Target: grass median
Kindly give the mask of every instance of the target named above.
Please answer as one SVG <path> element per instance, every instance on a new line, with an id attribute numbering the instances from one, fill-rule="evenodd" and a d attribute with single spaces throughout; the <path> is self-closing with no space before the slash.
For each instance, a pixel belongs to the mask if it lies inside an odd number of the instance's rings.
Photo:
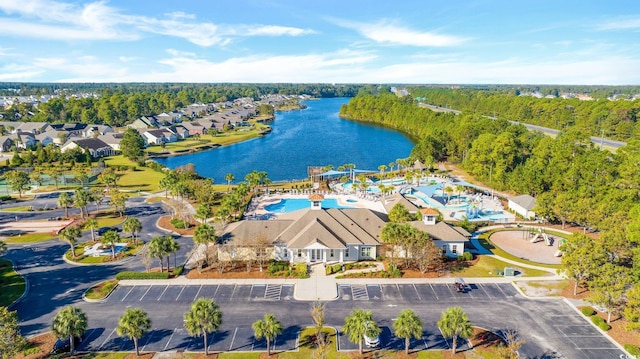
<path id="1" fill-rule="evenodd" d="M 11 262 L 4 259 L 0 259 L 0 306 L 7 306 L 15 301 L 24 293 L 26 286 L 25 280 L 15 271 Z"/>

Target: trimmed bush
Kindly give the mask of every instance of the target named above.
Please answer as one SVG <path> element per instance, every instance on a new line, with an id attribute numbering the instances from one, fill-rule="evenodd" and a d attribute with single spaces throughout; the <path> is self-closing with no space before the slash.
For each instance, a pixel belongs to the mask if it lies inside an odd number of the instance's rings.
<path id="1" fill-rule="evenodd" d="M 611 326 L 607 324 L 603 318 L 596 316 L 592 316 L 591 318 L 593 323 L 597 326 L 604 331 L 607 331 L 611 329 Z"/>
<path id="2" fill-rule="evenodd" d="M 582 307 L 581 310 L 582 314 L 586 316 L 592 316 L 596 314 L 596 311 L 590 307 Z"/>
<path id="3" fill-rule="evenodd" d="M 180 276 L 182 273 L 184 269 L 184 266 L 179 266 L 173 269 L 173 275 L 176 276 Z"/>
<path id="4" fill-rule="evenodd" d="M 636 358 L 640 357 L 640 347 L 630 344 L 625 344 L 624 347 L 625 350 L 634 357 Z"/>
<path id="5" fill-rule="evenodd" d="M 469 261 L 473 260 L 473 256 L 474 257 L 472 253 L 470 252 L 464 252 L 462 258 L 463 256 L 464 260 Z"/>
<path id="6" fill-rule="evenodd" d="M 131 279 L 135 280 L 138 279 L 169 279 L 171 273 L 165 272 L 134 272 L 127 271 L 116 274 L 116 279 L 121 280 L 126 280 Z"/>
<path id="7" fill-rule="evenodd" d="M 170 223 L 177 229 L 182 229 L 186 228 L 186 226 L 185 222 L 179 219 L 175 218 L 173 219 L 171 219 Z"/>

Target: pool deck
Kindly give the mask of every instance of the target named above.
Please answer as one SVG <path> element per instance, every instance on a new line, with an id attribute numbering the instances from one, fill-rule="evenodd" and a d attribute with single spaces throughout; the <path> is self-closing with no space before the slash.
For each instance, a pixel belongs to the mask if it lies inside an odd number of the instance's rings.
<path id="1" fill-rule="evenodd" d="M 270 219 L 295 219 L 305 211 L 297 211 L 282 213 L 270 212 L 265 209 L 266 206 L 278 203 L 283 199 L 307 199 L 310 194 L 268 194 L 253 199 L 245 213 L 245 218 L 261 220 Z M 338 194 L 324 194 L 325 199 L 336 199 L 337 203 L 342 206 L 349 207 L 366 208 L 377 212 L 386 213 L 384 208 L 381 202 L 377 200 L 373 200 L 365 198 L 360 198 L 354 195 Z"/>

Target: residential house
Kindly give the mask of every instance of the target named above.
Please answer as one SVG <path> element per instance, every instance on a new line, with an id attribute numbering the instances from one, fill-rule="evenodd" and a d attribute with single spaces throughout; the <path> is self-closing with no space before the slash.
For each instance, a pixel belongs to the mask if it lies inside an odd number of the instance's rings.
<path id="1" fill-rule="evenodd" d="M 138 129 L 159 128 L 160 126 L 160 122 L 154 117 L 156 116 L 142 116 L 134 121 L 129 125 L 127 126 Z"/>
<path id="2" fill-rule="evenodd" d="M 31 133 L 35 135 L 36 134 L 42 133 L 51 129 L 52 129 L 51 125 L 47 123 L 43 122 L 16 122 L 14 127 L 16 132 L 26 132 Z"/>
<path id="3" fill-rule="evenodd" d="M 197 134 L 202 135 L 207 133 L 207 129 L 203 125 L 198 122 L 194 121 L 189 121 L 191 122 L 184 122 L 180 125 L 189 131 L 189 135 L 195 135 Z"/>
<path id="4" fill-rule="evenodd" d="M 442 250 L 442 254 L 451 257 L 463 256 L 465 245 L 471 236 L 467 231 L 460 227 L 453 226 L 444 222 L 437 222 L 438 211 L 432 208 L 421 209 L 422 216 L 422 220 L 410 222 L 412 226 L 429 234 L 430 238 L 434 241 L 435 245 Z"/>
<path id="5" fill-rule="evenodd" d="M 77 136 L 79 137 L 84 135 L 84 132 L 87 127 L 87 124 L 81 123 L 65 123 L 63 124 L 55 124 L 51 125 L 52 128 L 58 131 L 62 131 L 66 132 L 69 136 Z"/>
<path id="6" fill-rule="evenodd" d="M 508 198 L 508 208 L 512 210 L 521 216 L 526 219 L 535 219 L 536 215 L 533 210 L 536 204 L 536 199 L 528 194 Z"/>
<path id="7" fill-rule="evenodd" d="M 97 138 L 109 145 L 115 151 L 120 151 L 120 143 L 124 134 L 123 133 L 109 132 L 98 136 Z"/>
<path id="8" fill-rule="evenodd" d="M 66 144 L 61 147 L 61 152 L 64 153 L 72 149 L 77 148 L 82 148 L 83 154 L 85 150 L 88 150 L 91 156 L 95 158 L 99 158 L 114 155 L 115 153 L 114 149 L 110 145 L 99 139 L 95 138 L 75 138 L 69 140 Z"/>
<path id="9" fill-rule="evenodd" d="M 171 126 L 166 128 L 166 130 L 176 135 L 178 139 L 185 139 L 189 137 L 190 135 L 189 131 L 185 127 L 181 125 L 176 125 L 178 126 Z"/>
<path id="10" fill-rule="evenodd" d="M 0 136 L 0 152 L 8 152 L 10 151 L 12 146 L 13 146 L 13 141 L 11 137 L 9 136 Z"/>
<path id="11" fill-rule="evenodd" d="M 111 126 L 107 125 L 88 125 L 82 134 L 82 137 L 89 138 L 93 138 L 101 136 L 99 135 L 104 135 L 108 133 L 113 133 L 115 132 L 113 128 Z"/>
<path id="12" fill-rule="evenodd" d="M 163 143 L 172 143 L 178 141 L 178 135 L 172 132 L 167 129 L 159 129 L 155 130 L 148 130 L 141 133 L 147 144 L 152 145 L 159 145 Z"/>
<path id="13" fill-rule="evenodd" d="M 25 149 L 36 145 L 37 141 L 35 137 L 32 133 L 28 132 L 18 132 L 11 135 L 13 141 L 17 148 L 21 149 Z"/>

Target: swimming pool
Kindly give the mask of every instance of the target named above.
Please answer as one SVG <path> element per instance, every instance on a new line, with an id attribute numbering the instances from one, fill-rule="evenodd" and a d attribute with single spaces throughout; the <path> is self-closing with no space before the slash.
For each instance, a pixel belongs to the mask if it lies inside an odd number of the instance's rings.
<path id="1" fill-rule="evenodd" d="M 310 200 L 304 198 L 300 199 L 295 199 L 289 198 L 287 199 L 282 199 L 280 202 L 268 205 L 264 208 L 266 211 L 274 213 L 286 213 L 308 208 L 311 208 L 311 204 Z M 325 209 L 332 208 L 354 208 L 356 207 L 345 206 L 338 203 L 337 199 L 324 199 L 321 203 L 321 207 Z"/>

